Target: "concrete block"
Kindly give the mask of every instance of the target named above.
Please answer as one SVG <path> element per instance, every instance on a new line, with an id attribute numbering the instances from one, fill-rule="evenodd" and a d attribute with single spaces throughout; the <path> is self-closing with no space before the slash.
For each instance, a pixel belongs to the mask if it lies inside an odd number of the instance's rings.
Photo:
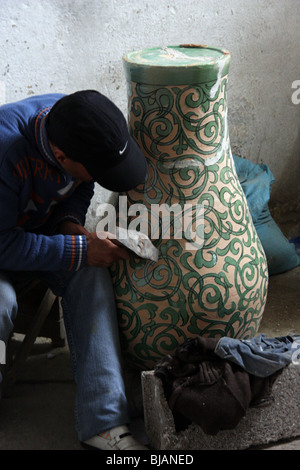
<path id="1" fill-rule="evenodd" d="M 151 447 L 157 450 L 239 450 L 246 449 L 252 446 L 260 446 L 286 439 L 294 438 L 300 435 L 300 365 L 291 364 L 283 370 L 273 386 L 274 403 L 264 408 L 249 408 L 245 416 L 233 430 L 220 431 L 216 436 L 206 435 L 199 426 L 193 423 L 185 431 L 176 432 L 172 413 L 167 403 L 164 393 L 161 380 L 154 375 L 154 371 L 142 371 L 142 386 L 144 405 L 145 430 Z"/>

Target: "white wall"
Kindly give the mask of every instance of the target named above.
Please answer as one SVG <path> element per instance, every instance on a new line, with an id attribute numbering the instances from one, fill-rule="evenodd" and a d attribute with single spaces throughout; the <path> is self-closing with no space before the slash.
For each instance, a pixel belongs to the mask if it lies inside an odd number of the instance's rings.
<path id="1" fill-rule="evenodd" d="M 230 133 L 233 150 L 254 162 L 263 162 L 269 165 L 276 179 L 272 194 L 273 200 L 285 207 L 290 203 L 300 210 L 299 184 L 300 170 L 300 106 L 292 103 L 292 83 L 300 78 L 300 0 L 294 0 L 126 0 L 0 0 L 0 101 L 13 101 L 29 95 L 59 91 L 69 93 L 79 89 L 95 88 L 107 95 L 126 113 L 126 86 L 122 63 L 122 55 L 136 49 L 185 43 L 205 44 L 227 48 L 232 54 L 229 85 L 229 115 Z"/>

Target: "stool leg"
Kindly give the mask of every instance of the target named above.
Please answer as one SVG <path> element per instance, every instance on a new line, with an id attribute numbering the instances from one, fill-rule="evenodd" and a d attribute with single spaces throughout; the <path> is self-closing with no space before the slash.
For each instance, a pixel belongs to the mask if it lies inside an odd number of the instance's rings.
<path id="1" fill-rule="evenodd" d="M 52 348 L 60 348 L 64 347 L 66 343 L 65 338 L 65 330 L 63 318 L 63 313 L 61 303 L 61 298 L 57 297 L 52 310 L 56 310 L 56 315 L 55 322 L 51 326 L 51 330 L 48 329 L 48 334 L 52 341 Z M 50 320 L 53 321 L 52 312 L 51 312 L 46 321 Z"/>
<path id="2" fill-rule="evenodd" d="M 56 299 L 56 297 L 49 288 L 45 294 L 33 319 L 31 326 L 22 343 L 13 361 L 11 367 L 7 371 L 3 385 L 4 389 L 4 396 L 10 396 L 13 387 L 17 379 L 18 372 L 22 366 L 25 362 L 32 348 L 44 322 L 52 307 Z"/>

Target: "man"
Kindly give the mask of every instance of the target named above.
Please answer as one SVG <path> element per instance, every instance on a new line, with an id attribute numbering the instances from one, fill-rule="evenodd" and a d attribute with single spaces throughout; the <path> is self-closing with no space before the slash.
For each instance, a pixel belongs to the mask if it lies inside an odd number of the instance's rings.
<path id="1" fill-rule="evenodd" d="M 130 435 L 127 425 L 129 418 L 122 374 L 115 303 L 111 279 L 107 268 L 115 261 L 129 258 L 129 253 L 124 247 L 109 239 L 99 239 L 84 228 L 85 216 L 93 194 L 94 180 L 111 191 L 126 191 L 143 182 L 146 175 L 146 161 L 138 147 L 129 135 L 125 118 L 119 109 L 107 98 L 97 91 L 87 90 L 64 96 L 56 94 L 31 97 L 18 102 L 0 107 L 0 339 L 7 343 L 17 311 L 16 291 L 32 278 L 38 278 L 45 282 L 57 296 L 61 297 L 74 377 L 77 385 L 76 412 L 78 439 L 86 446 L 97 449 L 122 450 L 146 449 Z"/>

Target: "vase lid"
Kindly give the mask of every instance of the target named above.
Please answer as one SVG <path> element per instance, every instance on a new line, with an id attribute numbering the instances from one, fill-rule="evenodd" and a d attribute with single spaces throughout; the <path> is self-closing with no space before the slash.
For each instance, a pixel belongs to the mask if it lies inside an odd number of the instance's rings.
<path id="1" fill-rule="evenodd" d="M 181 85 L 204 82 L 217 79 L 219 75 L 223 76 L 228 73 L 230 58 L 230 54 L 226 49 L 217 47 L 211 47 L 204 45 L 182 44 L 184 45 L 151 48 L 130 52 L 123 57 L 124 65 L 127 79 L 135 82 L 148 84 L 167 85 Z"/>

